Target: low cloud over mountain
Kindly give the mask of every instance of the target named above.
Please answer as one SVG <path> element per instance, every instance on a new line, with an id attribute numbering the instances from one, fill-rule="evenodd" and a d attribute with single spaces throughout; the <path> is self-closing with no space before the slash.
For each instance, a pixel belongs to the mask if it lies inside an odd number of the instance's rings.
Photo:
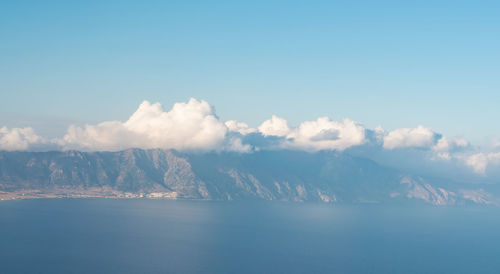
<path id="1" fill-rule="evenodd" d="M 29 127 L 21 128 L 14 128 L 10 129 L 6 127 L 2 127 L 0 130 L 0 150 L 12 151 L 17 150 L 26 150 L 30 149 L 34 145 L 36 145 L 44 143 L 44 140 L 34 132 L 33 128 Z"/>
<path id="2" fill-rule="evenodd" d="M 195 149 L 204 150 L 220 149 L 223 145 L 228 129 L 217 117 L 214 110 L 207 102 L 191 99 L 186 103 L 176 103 L 170 111 L 165 111 L 159 103 L 152 104 L 145 100 L 126 122 L 114 121 L 104 122 L 97 125 L 88 125 L 83 128 L 71 126 L 65 136 L 59 141 L 62 147 L 87 150 L 120 150 L 131 147 L 144 148 L 158 148 L 184 150 L 191 150 Z"/>
<path id="3" fill-rule="evenodd" d="M 170 110 L 165 111 L 161 104 L 144 101 L 126 121 L 107 121 L 94 125 L 86 125 L 82 127 L 71 125 L 64 136 L 51 140 L 38 136 L 32 128 L 0 128 L 0 150 L 41 150 L 46 149 L 93 151 L 118 151 L 130 148 L 152 149 L 156 148 L 190 152 L 227 151 L 246 153 L 261 150 L 274 150 L 285 149 L 300 150 L 312 152 L 324 150 L 343 151 L 355 149 L 362 152 L 364 148 L 374 147 L 388 155 L 402 151 L 420 151 L 424 161 L 447 162 L 460 166 L 465 166 L 478 174 L 485 175 L 490 168 L 500 164 L 499 152 L 492 151 L 482 151 L 472 146 L 465 140 L 446 137 L 431 129 L 421 126 L 414 128 L 401 128 L 386 132 L 383 128 L 369 129 L 357 122 L 350 119 L 335 121 L 327 117 L 321 117 L 315 120 L 303 122 L 296 126 L 290 125 L 286 119 L 274 115 L 256 128 L 252 128 L 243 122 L 234 120 L 222 121 L 216 114 L 215 110 L 208 102 L 191 98 L 188 102 L 175 103 Z"/>

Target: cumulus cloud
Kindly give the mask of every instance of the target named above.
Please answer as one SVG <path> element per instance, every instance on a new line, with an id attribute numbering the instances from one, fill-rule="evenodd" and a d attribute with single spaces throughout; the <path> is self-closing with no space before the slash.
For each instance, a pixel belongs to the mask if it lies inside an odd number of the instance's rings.
<path id="1" fill-rule="evenodd" d="M 6 127 L 2 127 L 0 130 L 0 150 L 14 151 L 17 150 L 27 150 L 32 146 L 43 142 L 43 139 L 35 133 L 32 127 L 19 128 L 15 128 L 9 129 Z"/>
<path id="2" fill-rule="evenodd" d="M 349 119 L 341 121 L 333 121 L 327 117 L 321 117 L 316 120 L 303 122 L 296 127 L 290 127 L 285 119 L 273 115 L 270 119 L 263 122 L 258 128 L 258 133 L 270 142 L 269 148 L 274 149 L 297 149 L 309 151 L 330 150 L 344 150 L 350 147 L 363 144 L 366 140 L 365 135 L 365 128 L 357 123 Z"/>
<path id="3" fill-rule="evenodd" d="M 236 132 L 242 135 L 245 135 L 256 132 L 258 130 L 254 128 L 250 128 L 246 123 L 235 121 L 237 120 L 230 120 L 224 123 L 230 132 Z"/>
<path id="4" fill-rule="evenodd" d="M 378 125 L 373 131 L 373 135 L 376 142 L 380 144 L 383 144 L 383 140 L 385 135 L 386 135 L 386 131 L 384 130 L 382 126 Z"/>
<path id="5" fill-rule="evenodd" d="M 446 160 L 450 160 L 451 156 L 450 152 L 454 152 L 459 151 L 469 146 L 469 144 L 466 140 L 462 139 L 452 139 L 444 137 L 441 137 L 437 142 L 432 148 L 432 150 L 436 152 L 438 158 Z"/>
<path id="6" fill-rule="evenodd" d="M 346 119 L 341 122 L 333 121 L 326 117 L 321 117 L 314 121 L 307 121 L 302 123 L 288 134 L 286 145 L 292 147 L 315 151 L 320 150 L 344 150 L 350 147 L 363 144 L 365 141 L 365 128 L 350 119 Z"/>
<path id="7" fill-rule="evenodd" d="M 107 121 L 94 125 L 86 125 L 82 127 L 71 125 L 63 137 L 54 141 L 46 141 L 35 133 L 32 128 L 0 128 L 0 150 L 26 150 L 71 149 L 94 151 L 104 150 L 115 151 L 130 148 L 152 148 L 173 149 L 185 151 L 231 151 L 246 153 L 259 150 L 294 149 L 309 151 L 330 150 L 341 151 L 358 146 L 358 153 L 368 153 L 362 156 L 370 157 L 377 152 L 381 158 L 393 158 L 399 155 L 416 155 L 424 160 L 446 160 L 447 164 L 460 163 L 467 165 L 476 173 L 485 174 L 489 166 L 500 164 L 500 152 L 494 152 L 500 145 L 499 139 L 493 141 L 493 152 L 470 153 L 468 149 L 472 148 L 466 140 L 445 137 L 431 129 L 421 126 L 414 128 L 402 128 L 387 132 L 380 126 L 371 130 L 352 120 L 334 121 L 327 117 L 321 117 L 315 120 L 302 122 L 296 127 L 290 127 L 286 119 L 274 115 L 268 120 L 264 121 L 258 128 L 251 128 L 245 123 L 234 120 L 223 122 L 218 118 L 213 107 L 203 100 L 191 99 L 187 102 L 176 103 L 166 112 L 160 104 L 144 101 L 127 121 Z"/>
<path id="8" fill-rule="evenodd" d="M 470 156 L 466 158 L 466 164 L 474 169 L 475 172 L 484 175 L 489 165 L 494 164 L 500 164 L 500 152 L 495 152 L 497 153 L 477 153 Z"/>
<path id="9" fill-rule="evenodd" d="M 272 118 L 263 122 L 258 128 L 258 131 L 264 136 L 275 136 L 282 137 L 287 135 L 290 133 L 290 129 L 286 120 L 282 118 L 272 115 Z"/>
<path id="10" fill-rule="evenodd" d="M 248 153 L 253 151 L 254 147 L 253 147 L 249 144 L 243 144 L 242 140 L 240 138 L 236 138 L 232 137 L 233 138 L 229 138 L 224 148 L 224 150 L 229 151 L 244 153 Z"/>
<path id="11" fill-rule="evenodd" d="M 378 136 L 383 135 L 383 147 L 389 150 L 411 148 L 417 148 L 433 152 L 431 159 L 436 160 L 444 160 L 448 161 L 452 159 L 453 155 L 452 153 L 461 151 L 470 146 L 466 140 L 458 138 L 448 138 L 443 136 L 428 128 L 419 125 L 417 128 L 405 128 L 397 129 L 386 134 L 382 129 L 378 129 Z"/>
<path id="12" fill-rule="evenodd" d="M 500 148 L 500 138 L 496 138 L 492 140 L 492 147 L 496 149 Z"/>
<path id="13" fill-rule="evenodd" d="M 433 150 L 438 151 L 449 151 L 467 147 L 469 145 L 467 141 L 463 139 L 452 139 L 444 137 L 442 137 L 437 141 L 436 145 L 433 146 Z"/>
<path id="14" fill-rule="evenodd" d="M 397 129 L 388 133 L 383 139 L 383 147 L 387 149 L 406 148 L 414 147 L 417 148 L 423 148 L 432 146 L 440 136 L 430 129 L 422 126 L 418 126 L 417 128 L 405 128 Z"/>
<path id="15" fill-rule="evenodd" d="M 130 118 L 125 122 L 116 121 L 104 122 L 97 125 L 87 125 L 83 128 L 71 126 L 66 134 L 60 142 L 63 147 L 90 150 L 118 150 L 131 147 L 144 148 L 157 148 L 187 150 L 209 150 L 223 148 L 228 128 L 217 117 L 213 108 L 205 101 L 199 101 L 191 98 L 187 103 L 176 103 L 170 111 L 165 111 L 159 103 L 152 104 L 145 100 Z"/>

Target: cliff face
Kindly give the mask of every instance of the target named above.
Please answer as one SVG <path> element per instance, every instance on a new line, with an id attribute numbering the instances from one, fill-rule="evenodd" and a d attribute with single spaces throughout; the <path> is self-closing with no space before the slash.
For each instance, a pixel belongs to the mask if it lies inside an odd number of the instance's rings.
<path id="1" fill-rule="evenodd" d="M 154 150 L 141 150 L 131 149 L 126 151 L 114 152 L 93 152 L 89 153 L 76 151 L 58 152 L 0 152 L 0 188 L 4 191 L 11 191 L 23 189 L 34 189 L 41 190 L 77 188 L 81 189 L 106 187 L 125 192 L 151 192 L 174 191 L 187 198 L 206 198 L 208 194 L 203 183 L 197 179 L 186 159 L 176 156 L 172 151 Z"/>
<path id="2" fill-rule="evenodd" d="M 264 151 L 247 154 L 225 153 L 199 153 L 185 154 L 167 150 L 150 150 L 130 149 L 118 152 L 80 152 L 76 151 L 56 152 L 0 152 L 0 190 L 5 193 L 32 190 L 42 191 L 46 193 L 64 190 L 70 191 L 96 189 L 107 189 L 117 193 L 144 193 L 154 197 L 226 200 L 253 199 L 296 201 L 316 201 L 346 203 L 403 203 L 417 201 L 440 205 L 445 205 L 470 202 L 475 203 L 497 204 L 498 200 L 493 194 L 476 185 L 466 185 L 443 181 L 430 181 L 381 166 L 372 161 L 343 154 L 328 152 L 311 153 L 292 151 Z"/>

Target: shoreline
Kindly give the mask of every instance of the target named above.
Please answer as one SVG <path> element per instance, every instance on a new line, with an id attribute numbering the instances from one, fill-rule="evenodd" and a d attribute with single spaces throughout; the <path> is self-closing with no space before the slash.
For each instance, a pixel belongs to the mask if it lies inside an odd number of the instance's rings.
<path id="1" fill-rule="evenodd" d="M 107 188 L 95 188 L 93 189 L 82 190 L 80 189 L 75 190 L 65 189 L 60 189 L 52 191 L 31 190 L 11 191 L 13 192 L 0 191 L 0 202 L 16 200 L 37 199 L 58 199 L 65 198 L 69 199 L 90 198 L 119 199 L 169 199 L 169 200 L 186 199 L 187 198 L 178 197 L 177 192 L 145 192 L 135 193 L 118 191 Z"/>

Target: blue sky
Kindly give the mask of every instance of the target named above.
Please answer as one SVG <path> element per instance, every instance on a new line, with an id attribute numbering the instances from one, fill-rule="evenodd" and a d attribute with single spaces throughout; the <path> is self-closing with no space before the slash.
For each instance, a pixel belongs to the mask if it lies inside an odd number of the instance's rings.
<path id="1" fill-rule="evenodd" d="M 94 123 L 106 120 L 126 120 L 143 100 L 158 101 L 168 108 L 175 102 L 186 101 L 191 97 L 206 100 L 215 107 L 222 120 L 236 119 L 255 127 L 274 114 L 284 117 L 293 125 L 322 116 L 338 119 L 348 117 L 371 128 L 381 125 L 388 130 L 422 124 L 448 136 L 464 137 L 476 144 L 483 144 L 499 136 L 500 101 L 500 4 L 496 1 L 307 1 L 147 1 L 31 1 L 3 1 L 0 6 L 0 126 L 31 126 L 44 135 L 61 135 L 70 123 Z"/>

